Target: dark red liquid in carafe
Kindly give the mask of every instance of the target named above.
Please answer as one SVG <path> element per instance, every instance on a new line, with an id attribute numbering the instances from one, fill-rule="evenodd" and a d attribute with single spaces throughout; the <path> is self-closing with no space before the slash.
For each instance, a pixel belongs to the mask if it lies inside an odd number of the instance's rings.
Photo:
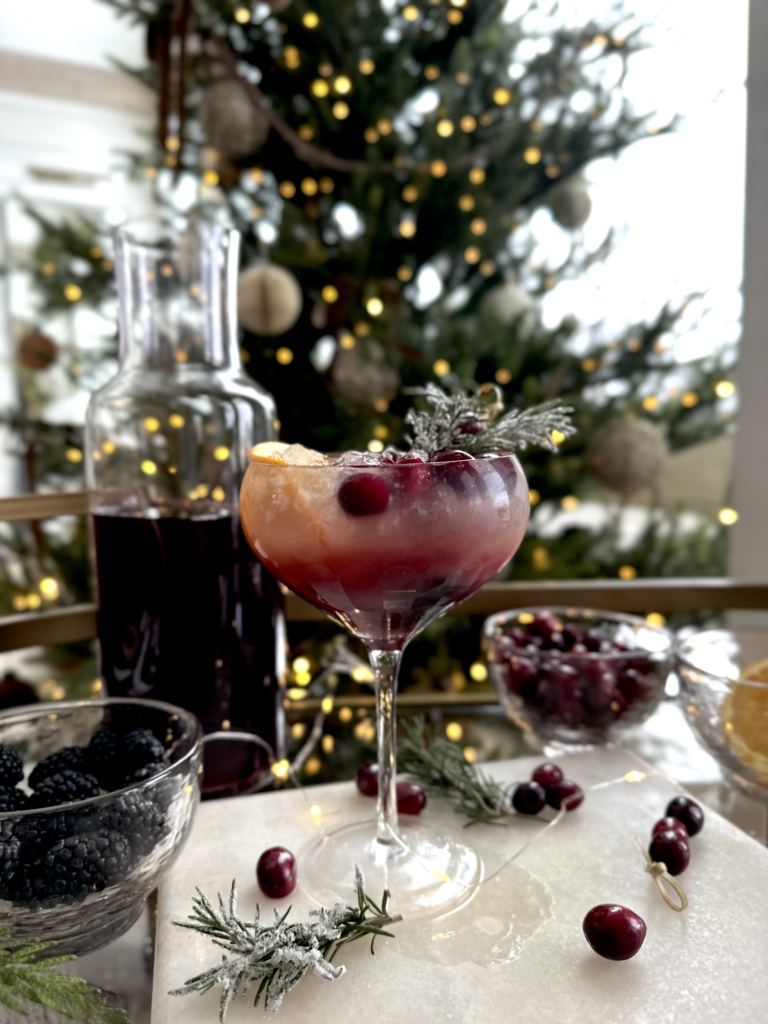
<path id="1" fill-rule="evenodd" d="M 281 756 L 283 747 L 282 704 L 278 676 L 283 642 L 282 599 L 276 582 L 254 556 L 242 532 L 238 517 L 213 509 L 202 514 L 170 515 L 160 509 L 149 515 L 126 515 L 107 510 L 94 514 L 99 593 L 98 633 L 101 647 L 102 677 L 110 696 L 151 697 L 187 708 L 197 715 L 207 733 L 229 729 L 257 733 Z"/>

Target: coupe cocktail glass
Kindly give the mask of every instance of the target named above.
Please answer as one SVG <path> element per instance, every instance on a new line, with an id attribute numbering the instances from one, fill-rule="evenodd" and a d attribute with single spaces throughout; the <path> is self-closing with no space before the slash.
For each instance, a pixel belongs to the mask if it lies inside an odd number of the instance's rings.
<path id="1" fill-rule="evenodd" d="M 317 901 L 352 900 L 354 867 L 360 865 L 371 892 L 391 889 L 393 909 L 411 919 L 442 914 L 466 898 L 483 875 L 477 854 L 464 842 L 436 832 L 414 819 L 398 818 L 396 794 L 396 694 L 398 669 L 404 647 L 423 627 L 492 578 L 515 553 L 523 537 L 529 514 L 528 485 L 515 456 L 452 456 L 457 461 L 407 461 L 370 465 L 296 465 L 251 463 L 243 483 L 240 502 L 243 530 L 258 557 L 276 578 L 362 639 L 368 648 L 375 677 L 379 776 L 377 820 L 358 820 L 322 833 L 302 862 L 302 884 Z"/>

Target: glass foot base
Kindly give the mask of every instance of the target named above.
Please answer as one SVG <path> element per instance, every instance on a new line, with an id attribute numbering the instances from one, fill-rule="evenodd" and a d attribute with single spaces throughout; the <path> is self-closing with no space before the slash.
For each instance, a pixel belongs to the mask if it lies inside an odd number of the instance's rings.
<path id="1" fill-rule="evenodd" d="M 392 894 L 387 909 L 409 921 L 436 918 L 452 911 L 472 898 L 482 877 L 482 861 L 473 849 L 448 834 L 440 835 L 420 823 L 400 819 L 399 838 L 385 844 L 376 838 L 376 820 L 371 818 L 346 824 L 318 836 L 305 851 L 302 860 L 305 867 L 300 879 L 303 888 L 318 904 L 328 906 L 340 901 L 353 905 L 357 903 L 354 883 L 355 865 L 359 866 L 363 874 L 366 892 L 378 903 L 385 888 Z"/>

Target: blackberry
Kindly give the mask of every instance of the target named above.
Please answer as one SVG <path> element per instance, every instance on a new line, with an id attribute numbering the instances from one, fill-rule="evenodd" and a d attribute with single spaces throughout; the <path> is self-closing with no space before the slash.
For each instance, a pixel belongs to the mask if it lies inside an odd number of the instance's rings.
<path id="1" fill-rule="evenodd" d="M 154 849 L 170 832 L 165 816 L 159 807 L 152 800 L 137 792 L 133 791 L 118 797 L 110 807 L 104 817 L 104 825 L 122 835 L 127 839 L 134 854 L 140 857 L 150 854 Z"/>
<path id="2" fill-rule="evenodd" d="M 85 770 L 95 776 L 104 789 L 110 790 L 122 787 L 125 771 L 120 759 L 121 743 L 119 737 L 113 732 L 107 729 L 103 729 L 94 733 L 85 752 Z"/>
<path id="3" fill-rule="evenodd" d="M 22 851 L 22 843 L 9 829 L 5 834 L 0 833 L 0 898 L 6 899 L 10 894 L 12 884 L 16 873 L 20 866 Z"/>
<path id="4" fill-rule="evenodd" d="M 126 784 L 144 781 L 153 777 L 162 771 L 168 766 L 164 763 L 158 762 L 153 762 L 138 769 L 126 778 Z"/>
<path id="5" fill-rule="evenodd" d="M 49 851 L 45 860 L 45 877 L 46 895 L 59 898 L 68 896 L 81 899 L 91 892 L 98 891 L 124 880 L 131 868 L 132 863 L 131 850 L 127 839 L 118 832 L 102 827 L 95 834 L 71 836 L 55 844 Z"/>
<path id="6" fill-rule="evenodd" d="M 32 789 L 37 789 L 41 782 L 55 774 L 68 770 L 79 772 L 84 772 L 84 748 L 75 746 L 61 749 L 49 755 L 39 762 L 29 776 L 29 784 Z"/>
<path id="7" fill-rule="evenodd" d="M 14 902 L 28 905 L 33 910 L 39 910 L 42 906 L 42 901 L 46 895 L 46 881 L 39 863 L 22 862 L 15 873 L 13 879 L 10 894 Z"/>
<path id="8" fill-rule="evenodd" d="M 23 777 L 23 764 L 18 754 L 10 747 L 4 744 L 0 744 L 0 785 L 10 787 L 15 786 Z"/>
<path id="9" fill-rule="evenodd" d="M 31 802 L 34 807 L 45 808 L 99 796 L 100 789 L 97 779 L 91 775 L 66 769 L 61 772 L 55 774 L 39 783 Z"/>
<path id="10" fill-rule="evenodd" d="M 123 765 L 129 775 L 146 765 L 157 762 L 166 762 L 166 755 L 164 747 L 151 731 L 145 728 L 137 728 L 123 737 L 122 748 Z"/>
<path id="11" fill-rule="evenodd" d="M 4 813 L 22 810 L 27 807 L 29 799 L 23 791 L 15 788 L 10 787 L 0 786 L 0 813 Z"/>

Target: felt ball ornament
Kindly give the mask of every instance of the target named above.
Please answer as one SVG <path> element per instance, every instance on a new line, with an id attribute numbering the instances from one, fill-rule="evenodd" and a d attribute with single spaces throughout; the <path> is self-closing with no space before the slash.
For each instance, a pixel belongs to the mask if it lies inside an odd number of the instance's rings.
<path id="1" fill-rule="evenodd" d="M 625 499 L 644 488 L 657 488 L 663 471 L 668 453 L 667 441 L 659 429 L 646 420 L 621 418 L 607 423 L 593 434 L 587 453 L 587 465 L 594 476 L 604 485 L 617 492 Z"/>
<path id="2" fill-rule="evenodd" d="M 536 328 L 536 304 L 529 294 L 514 281 L 509 280 L 489 290 L 481 301 L 480 308 L 481 315 L 503 326 L 517 324 L 520 337 L 528 335 Z"/>
<path id="3" fill-rule="evenodd" d="M 269 123 L 265 115 L 250 100 L 241 81 L 234 79 L 223 79 L 213 83 L 206 89 L 198 109 L 198 117 L 209 145 L 231 160 L 237 160 L 258 150 L 265 141 L 269 131 Z"/>
<path id="4" fill-rule="evenodd" d="M 571 231 L 583 228 L 589 218 L 592 208 L 592 203 L 587 185 L 581 176 L 576 175 L 562 183 L 551 192 L 548 202 L 553 216 L 559 225 L 565 229 Z"/>
<path id="5" fill-rule="evenodd" d="M 32 329 L 21 338 L 18 347 L 18 359 L 22 366 L 29 370 L 37 372 L 46 369 L 55 361 L 58 349 L 54 341 L 36 329 Z"/>
<path id="6" fill-rule="evenodd" d="M 245 269 L 240 275 L 238 282 L 238 320 L 248 331 L 261 336 L 275 336 L 283 334 L 295 324 L 302 310 L 303 300 L 299 283 L 291 273 L 282 267 L 269 263 L 263 263 Z"/>

